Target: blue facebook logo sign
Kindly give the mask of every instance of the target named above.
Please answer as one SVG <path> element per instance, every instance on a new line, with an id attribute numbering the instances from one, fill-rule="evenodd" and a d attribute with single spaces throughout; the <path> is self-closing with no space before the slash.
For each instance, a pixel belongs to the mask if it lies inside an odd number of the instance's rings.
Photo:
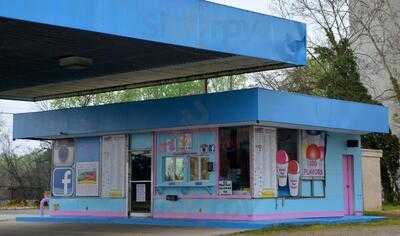
<path id="1" fill-rule="evenodd" d="M 61 196 L 65 197 L 68 196 L 72 196 L 74 192 L 74 174 L 72 169 L 70 168 L 55 168 L 53 172 L 53 195 L 56 196 Z"/>

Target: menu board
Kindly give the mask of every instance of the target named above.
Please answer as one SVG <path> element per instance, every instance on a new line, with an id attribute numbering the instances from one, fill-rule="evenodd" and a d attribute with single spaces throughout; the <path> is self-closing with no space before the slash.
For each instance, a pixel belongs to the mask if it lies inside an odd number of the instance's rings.
<path id="1" fill-rule="evenodd" d="M 275 129 L 270 128 L 258 127 L 254 127 L 253 152 L 251 156 L 251 161 L 253 166 L 253 170 L 251 174 L 253 179 L 252 184 L 252 194 L 254 198 L 271 198 L 276 196 L 276 166 L 275 162 L 276 144 L 276 133 Z"/>
<path id="2" fill-rule="evenodd" d="M 127 140 L 125 135 L 116 135 L 114 136 L 104 136 L 102 142 L 102 191 L 101 196 L 103 197 L 120 198 L 124 197 L 125 181 L 125 171 L 127 152 Z"/>

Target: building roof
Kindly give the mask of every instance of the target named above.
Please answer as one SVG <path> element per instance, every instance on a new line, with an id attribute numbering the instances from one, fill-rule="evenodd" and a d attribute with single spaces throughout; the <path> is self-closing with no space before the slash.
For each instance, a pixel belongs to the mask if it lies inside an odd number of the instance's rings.
<path id="1" fill-rule="evenodd" d="M 306 26 L 301 23 L 221 5 L 202 0 L 142 0 L 126 1 L 104 0 L 44 0 L 38 1 L 15 0 L 0 0 L 0 98 L 32 101 L 139 87 L 165 83 L 176 82 L 273 69 L 306 65 Z M 70 64 L 61 63 L 62 59 L 71 59 Z M 70 70 L 78 65 L 85 69 Z"/>
<path id="2" fill-rule="evenodd" d="M 106 134 L 135 132 L 159 129 L 182 128 L 189 127 L 235 125 L 258 124 L 281 127 L 322 130 L 351 133 L 388 132 L 388 111 L 386 107 L 303 95 L 291 93 L 274 91 L 255 88 L 249 89 L 218 93 L 145 101 L 124 103 L 32 113 L 18 114 L 14 115 L 14 139 L 51 139 L 71 137 L 93 136 Z"/>

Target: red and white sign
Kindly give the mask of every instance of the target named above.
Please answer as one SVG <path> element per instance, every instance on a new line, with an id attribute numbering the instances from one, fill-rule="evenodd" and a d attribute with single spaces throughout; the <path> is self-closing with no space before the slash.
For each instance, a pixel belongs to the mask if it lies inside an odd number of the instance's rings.
<path id="1" fill-rule="evenodd" d="M 325 174 L 324 171 L 325 146 L 325 133 L 318 131 L 303 131 L 302 134 L 302 179 L 324 179 Z"/>

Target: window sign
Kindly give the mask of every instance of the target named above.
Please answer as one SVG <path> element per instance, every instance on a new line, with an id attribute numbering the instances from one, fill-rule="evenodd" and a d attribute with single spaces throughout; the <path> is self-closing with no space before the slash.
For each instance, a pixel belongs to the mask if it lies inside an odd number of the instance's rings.
<path id="1" fill-rule="evenodd" d="M 144 184 L 137 184 L 136 187 L 136 202 L 146 202 L 146 185 Z"/>
<path id="2" fill-rule="evenodd" d="M 189 133 L 178 134 L 177 147 L 177 152 L 180 153 L 190 153 L 192 150 L 192 135 L 193 134 Z"/>
<path id="3" fill-rule="evenodd" d="M 54 166 L 59 167 L 63 167 L 72 166 L 74 161 L 74 144 L 72 140 L 65 139 L 67 140 L 56 140 L 54 144 L 53 153 L 53 160 Z"/>
<path id="4" fill-rule="evenodd" d="M 260 127 L 254 127 L 253 151 L 251 159 L 252 165 L 253 167 L 251 173 L 253 177 L 252 189 L 252 193 L 254 198 L 269 198 L 276 197 L 276 180 L 277 182 L 276 173 L 276 163 L 275 159 L 276 147 L 276 131 L 274 128 Z"/>
<path id="5" fill-rule="evenodd" d="M 78 162 L 76 165 L 76 195 L 79 196 L 98 196 L 98 162 Z"/>
<path id="6" fill-rule="evenodd" d="M 53 194 L 54 196 L 67 197 L 72 196 L 74 192 L 74 184 L 73 186 L 74 180 L 74 173 L 72 168 L 55 168 L 53 172 Z"/>
<path id="7" fill-rule="evenodd" d="M 232 181 L 222 180 L 223 181 L 219 181 L 219 195 L 232 195 Z"/>
<path id="8" fill-rule="evenodd" d="M 127 153 L 127 139 L 125 135 L 117 135 L 113 136 L 107 136 L 103 137 L 102 142 L 102 149 L 101 164 L 102 168 L 101 191 L 101 196 L 104 197 L 120 198 L 124 197 L 125 193 L 125 180 L 126 176 L 125 172 L 125 168 Z"/>
<path id="9" fill-rule="evenodd" d="M 325 173 L 324 174 L 325 142 L 325 133 L 320 131 L 303 131 L 302 134 L 302 162 L 301 160 L 302 166 L 302 179 L 324 179 Z"/>
<path id="10" fill-rule="evenodd" d="M 288 169 L 288 182 L 289 186 L 290 196 L 295 197 L 299 195 L 299 189 L 300 173 L 300 169 L 299 164 L 297 161 L 293 160 L 289 162 Z"/>
<path id="11" fill-rule="evenodd" d="M 164 162 L 164 179 L 166 182 L 179 181 L 183 181 L 184 179 L 184 158 L 182 157 L 165 157 Z"/>

